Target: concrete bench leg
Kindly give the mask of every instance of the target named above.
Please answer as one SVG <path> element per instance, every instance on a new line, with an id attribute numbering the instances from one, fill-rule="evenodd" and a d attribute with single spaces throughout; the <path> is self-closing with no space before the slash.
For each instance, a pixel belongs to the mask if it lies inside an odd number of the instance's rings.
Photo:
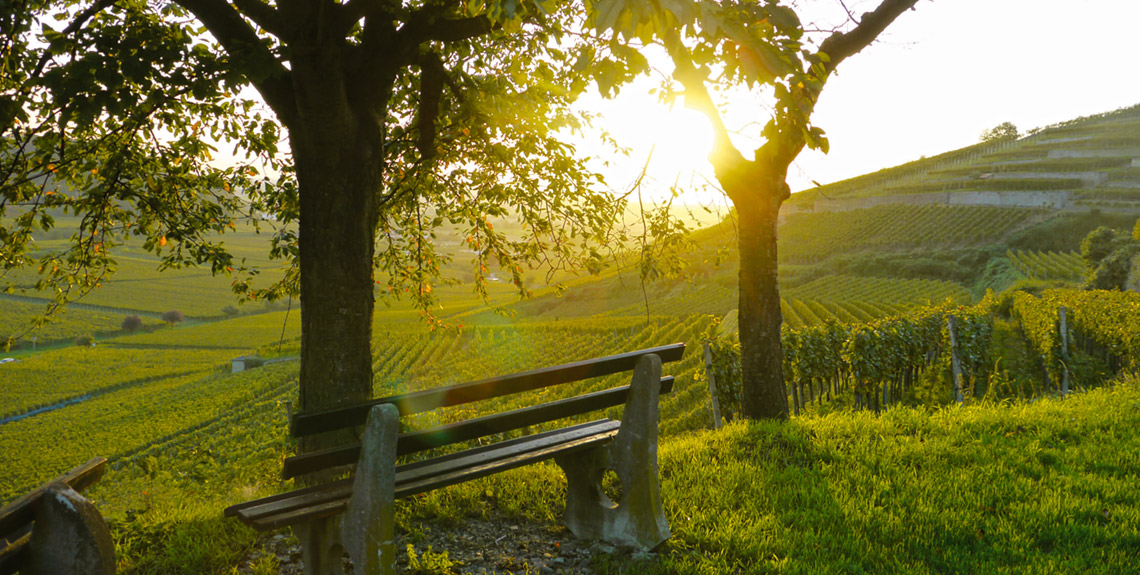
<path id="1" fill-rule="evenodd" d="M 629 396 L 618 435 L 612 444 L 604 448 L 560 456 L 555 459 L 567 475 L 566 525 L 578 538 L 599 539 L 643 550 L 656 548 L 671 536 L 663 508 L 658 477 L 657 448 L 661 362 L 658 356 L 651 354 L 641 358 L 636 366 Z M 602 476 L 607 468 L 613 470 L 621 481 L 623 493 L 622 501 L 615 504 L 602 492 Z"/>
<path id="2" fill-rule="evenodd" d="M 391 404 L 380 404 L 371 409 L 362 442 L 362 450 L 356 470 L 353 491 L 341 528 L 342 537 L 346 548 L 353 560 L 356 575 L 392 575 L 395 571 L 394 493 L 399 415 L 397 407 Z"/>
<path id="3" fill-rule="evenodd" d="M 29 575 L 113 575 L 116 571 L 116 565 L 113 542 L 106 524 L 95 505 L 65 484 L 59 483 L 48 488 L 37 510 L 28 550 L 29 554 L 28 566 L 20 572 Z"/>
<path id="4" fill-rule="evenodd" d="M 329 517 L 315 520 L 307 524 L 294 526 L 294 531 L 301 543 L 304 566 L 303 575 L 343 575 L 343 548 L 340 536 L 341 517 Z"/>

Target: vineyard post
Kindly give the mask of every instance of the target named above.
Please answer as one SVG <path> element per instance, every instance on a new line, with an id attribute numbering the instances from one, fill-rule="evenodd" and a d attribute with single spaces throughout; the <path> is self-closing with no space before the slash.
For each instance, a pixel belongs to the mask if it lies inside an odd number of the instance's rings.
<path id="1" fill-rule="evenodd" d="M 721 417 L 718 398 L 716 388 L 711 349 L 710 342 L 706 341 L 704 344 L 704 357 L 707 376 L 711 402 L 713 421 L 713 429 L 719 429 L 721 426 Z"/>
<path id="2" fill-rule="evenodd" d="M 963 402 L 962 381 L 962 371 L 958 353 L 956 330 L 956 317 L 952 315 L 948 315 L 948 327 L 950 343 L 951 362 L 953 382 L 955 401 L 959 404 Z"/>
<path id="3" fill-rule="evenodd" d="M 1063 365 L 1061 388 L 1061 393 L 1062 397 L 1066 397 L 1069 390 L 1069 367 L 1068 369 L 1069 359 L 1068 348 L 1067 309 L 1064 305 L 1059 307 L 1059 322 L 1061 346 L 1061 354 Z"/>

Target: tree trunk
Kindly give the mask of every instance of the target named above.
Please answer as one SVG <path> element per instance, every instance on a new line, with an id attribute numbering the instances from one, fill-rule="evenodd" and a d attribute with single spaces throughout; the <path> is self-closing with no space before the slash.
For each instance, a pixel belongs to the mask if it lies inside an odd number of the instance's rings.
<path id="1" fill-rule="evenodd" d="M 301 191 L 300 248 L 302 320 L 300 409 L 312 411 L 370 398 L 372 390 L 371 331 L 374 299 L 373 262 L 376 219 L 375 199 L 380 189 L 381 166 L 378 153 L 369 158 L 359 150 L 342 150 L 335 165 L 305 161 L 294 145 Z"/>
<path id="2" fill-rule="evenodd" d="M 384 117 L 388 93 L 369 101 L 353 97 L 351 79 L 347 78 L 340 46 L 334 42 L 322 44 L 316 46 L 292 59 L 297 112 L 289 133 L 297 174 L 300 202 L 299 237 L 302 340 L 299 407 L 301 411 L 322 410 L 372 397 L 372 372 L 371 343 L 374 300 L 373 257 L 384 161 L 382 131 L 377 119 Z M 300 449 L 307 452 L 342 440 L 348 432 L 305 439 Z"/>
<path id="3" fill-rule="evenodd" d="M 751 419 L 786 419 L 788 415 L 788 400 L 782 370 L 782 347 L 780 337 L 782 318 L 777 278 L 777 230 L 779 205 L 778 194 L 760 190 L 754 202 L 735 201 L 739 220 L 739 334 L 741 346 L 742 388 L 742 416 Z"/>

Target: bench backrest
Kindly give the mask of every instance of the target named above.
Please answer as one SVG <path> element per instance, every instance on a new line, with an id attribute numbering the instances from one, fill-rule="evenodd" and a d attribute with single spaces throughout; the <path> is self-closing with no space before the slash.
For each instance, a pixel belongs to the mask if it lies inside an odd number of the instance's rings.
<path id="1" fill-rule="evenodd" d="M 295 437 L 363 425 L 372 406 L 385 403 L 396 404 L 402 416 L 457 405 L 633 370 L 640 357 L 656 353 L 664 364 L 682 359 L 685 344 L 678 343 L 451 386 L 391 396 L 349 406 L 317 412 L 293 415 L 291 432 Z M 624 404 L 630 391 L 628 385 L 486 416 L 433 428 L 400 434 L 396 453 L 403 455 L 573 416 Z M 332 467 L 354 463 L 359 456 L 360 444 L 353 444 L 308 453 L 288 458 L 284 461 L 283 476 L 288 478 Z M 670 392 L 674 378 L 667 376 L 661 378 L 661 393 Z"/>

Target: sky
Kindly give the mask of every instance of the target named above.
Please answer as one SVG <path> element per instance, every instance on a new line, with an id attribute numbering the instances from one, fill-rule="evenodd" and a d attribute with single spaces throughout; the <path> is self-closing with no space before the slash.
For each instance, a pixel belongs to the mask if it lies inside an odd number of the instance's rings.
<path id="1" fill-rule="evenodd" d="M 831 146 L 828 154 L 805 150 L 789 170 L 789 183 L 795 191 L 848 178 L 977 143 L 981 131 L 1009 120 L 1023 131 L 1075 118 L 1140 104 L 1140 73 L 1136 73 L 1140 0 L 921 0 L 915 9 L 903 14 L 876 43 L 842 63 L 825 88 L 812 121 L 827 132 Z M 678 105 L 671 111 L 648 91 L 660 82 L 648 79 L 628 87 L 613 101 L 589 100 L 583 103 L 602 113 L 607 130 L 631 152 L 601 169 L 616 191 L 628 190 L 653 150 L 646 195 L 660 200 L 673 182 L 692 190 L 713 179 L 711 167 L 704 159 L 712 142 L 705 118 Z M 767 118 L 766 100 L 754 94 L 736 93 L 726 98 L 728 128 L 743 131 L 735 142 L 747 155 L 761 142 L 754 134 Z M 842 10 L 837 0 L 800 0 L 803 23 L 833 23 Z M 873 9 L 878 0 L 848 0 L 846 4 L 856 15 Z M 683 199 L 688 202 L 707 203 L 712 196 L 689 193 Z M 656 60 L 653 65 L 669 70 L 668 60 Z"/>

